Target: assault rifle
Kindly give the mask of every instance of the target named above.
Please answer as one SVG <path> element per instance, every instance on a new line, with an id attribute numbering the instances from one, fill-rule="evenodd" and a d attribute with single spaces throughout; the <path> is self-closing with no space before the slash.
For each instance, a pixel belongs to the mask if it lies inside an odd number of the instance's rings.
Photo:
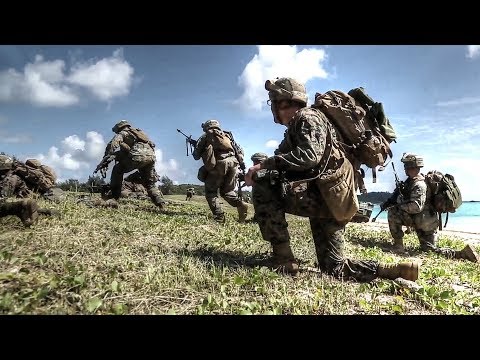
<path id="1" fill-rule="evenodd" d="M 192 139 L 192 135 L 188 136 L 179 129 L 175 129 L 184 136 L 185 136 L 186 140 L 186 154 L 188 157 L 189 153 L 189 148 L 190 150 L 190 154 L 193 154 L 194 149 L 197 143 L 197 141 Z"/>
<path id="2" fill-rule="evenodd" d="M 380 212 L 372 219 L 372 222 L 375 222 L 378 216 L 384 211 L 394 206 L 396 206 L 396 201 L 398 197 L 398 195 L 402 194 L 403 196 L 405 189 L 405 184 L 401 181 L 400 181 L 395 169 L 394 163 L 392 161 L 392 166 L 394 173 L 395 179 L 395 183 L 396 187 L 391 197 L 381 204 L 380 208 L 381 208 Z"/>
<path id="3" fill-rule="evenodd" d="M 103 178 L 106 178 L 106 174 L 108 167 L 109 163 L 114 160 L 115 160 L 116 156 L 115 154 L 110 154 L 112 155 L 108 155 L 104 156 L 100 163 L 97 166 L 93 174 L 96 174 L 99 170 Z"/>

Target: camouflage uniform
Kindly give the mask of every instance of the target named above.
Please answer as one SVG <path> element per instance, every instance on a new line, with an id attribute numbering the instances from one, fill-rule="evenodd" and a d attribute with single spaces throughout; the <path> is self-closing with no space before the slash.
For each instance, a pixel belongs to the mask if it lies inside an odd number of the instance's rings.
<path id="1" fill-rule="evenodd" d="M 188 190 L 187 188 L 186 201 L 189 200 L 191 200 L 192 199 L 194 194 L 195 194 L 195 192 L 194 188 L 189 188 Z"/>
<path id="2" fill-rule="evenodd" d="M 448 248 L 441 248 L 436 246 L 437 238 L 437 231 L 439 224 L 438 214 L 434 208 L 430 200 L 431 195 L 427 185 L 423 174 L 419 173 L 414 177 L 409 176 L 407 180 L 401 184 L 402 189 L 400 194 L 398 190 L 394 192 L 393 197 L 380 206 L 382 209 L 388 207 L 389 203 L 395 204 L 388 211 L 388 220 L 390 232 L 394 241 L 395 249 L 399 251 L 404 251 L 403 239 L 404 235 L 402 226 L 412 227 L 417 234 L 420 244 L 421 251 L 432 251 L 448 258 L 469 258 L 464 256 L 465 251 L 458 251 Z M 405 153 L 401 160 L 404 164 L 405 169 L 423 167 L 423 158 L 417 155 Z M 467 250 L 471 253 L 471 248 Z"/>
<path id="3" fill-rule="evenodd" d="M 123 175 L 136 169 L 139 171 L 140 176 L 149 196 L 156 206 L 163 207 L 164 202 L 162 198 L 161 193 L 156 184 L 158 180 L 158 176 L 155 170 L 155 163 L 156 159 L 154 151 L 155 145 L 148 139 L 140 139 L 137 134 L 140 133 L 146 137 L 142 131 L 138 129 L 133 129 L 127 121 L 122 120 L 111 129 L 117 133 L 107 145 L 104 157 L 115 154 L 115 159 L 117 162 L 113 168 L 110 181 L 112 196 L 115 200 L 119 199 L 121 195 L 123 179 Z"/>
<path id="4" fill-rule="evenodd" d="M 237 167 L 243 163 L 243 150 L 239 147 L 239 159 L 237 159 L 234 150 L 226 151 L 215 148 L 215 144 L 210 144 L 206 133 L 205 133 L 197 141 L 193 154 L 195 160 L 202 158 L 205 164 L 205 156 L 212 156 L 207 152 L 212 152 L 216 162 L 214 168 L 209 170 L 204 181 L 205 185 L 205 196 L 215 220 L 221 222 L 225 219 L 223 210 L 218 199 L 218 191 L 227 202 L 230 205 L 237 208 L 239 215 L 239 221 L 244 222 L 247 215 L 247 206 L 238 195 L 235 188 L 237 177 Z M 210 120 L 201 126 L 205 132 L 212 129 L 222 131 L 217 120 Z"/>
<path id="5" fill-rule="evenodd" d="M 121 197 L 127 198 L 130 197 L 140 199 L 146 199 L 148 194 L 146 189 L 143 184 L 143 180 L 139 171 L 137 171 L 127 176 L 123 181 L 121 193 Z"/>
<path id="6" fill-rule="evenodd" d="M 0 155 L 0 198 L 13 197 L 25 198 L 30 196 L 32 192 L 28 187 L 25 182 L 22 178 L 15 174 L 14 169 L 14 161 L 9 157 L 5 155 Z"/>
<path id="7" fill-rule="evenodd" d="M 351 178 L 340 183 L 354 191 L 353 167 L 339 150 L 339 146 L 334 136 L 334 131 L 324 114 L 315 109 L 306 107 L 306 92 L 304 86 L 289 78 L 282 78 L 275 81 L 267 81 L 265 86 L 269 93 L 275 122 L 279 122 L 276 108 L 284 99 L 301 107 L 289 122 L 283 140 L 275 151 L 275 155 L 263 161 L 260 166 L 270 172 L 284 173 L 288 180 L 300 180 L 286 190 L 280 181 L 270 181 L 276 176 L 252 176 L 255 183 L 253 201 L 257 220 L 263 238 L 272 244 L 273 252 L 273 261 L 287 272 L 294 274 L 298 271 L 290 246 L 290 237 L 284 213 L 288 213 L 309 218 L 319 267 L 323 271 L 339 278 L 354 279 L 360 281 L 369 281 L 379 276 L 388 278 L 403 277 L 415 280 L 418 276 L 418 266 L 415 273 L 408 276 L 396 265 L 393 270 L 386 270 L 376 261 L 365 261 L 345 258 L 343 254 L 344 234 L 345 226 L 349 219 L 341 221 L 336 219 L 327 205 L 320 186 L 327 187 L 332 185 L 318 185 L 316 181 L 300 181 L 319 175 L 319 169 L 323 168 L 322 174 L 329 174 L 344 166 L 350 170 Z M 350 219 L 358 209 L 358 205 L 350 210 Z M 329 154 L 326 161 L 324 155 L 328 150 Z M 335 152 L 330 150 L 337 148 Z"/>

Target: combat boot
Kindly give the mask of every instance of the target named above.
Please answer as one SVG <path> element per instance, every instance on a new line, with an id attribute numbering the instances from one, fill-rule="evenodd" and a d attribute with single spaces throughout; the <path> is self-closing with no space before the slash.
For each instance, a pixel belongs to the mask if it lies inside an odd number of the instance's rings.
<path id="1" fill-rule="evenodd" d="M 248 214 L 248 205 L 242 201 L 237 207 L 238 214 L 239 218 L 238 219 L 239 223 L 244 223 Z"/>
<path id="2" fill-rule="evenodd" d="M 298 264 L 295 259 L 292 251 L 289 242 L 286 242 L 278 244 L 273 244 L 272 247 L 273 251 L 273 255 L 271 259 L 271 265 L 276 271 L 289 274 L 294 276 L 299 272 L 299 268 Z"/>
<path id="3" fill-rule="evenodd" d="M 164 205 L 165 201 L 163 200 L 161 196 L 156 196 L 152 198 L 153 202 L 160 210 L 164 209 Z"/>
<path id="4" fill-rule="evenodd" d="M 377 271 L 378 277 L 388 279 L 394 280 L 399 277 L 407 280 L 414 281 L 418 280 L 419 268 L 419 264 L 415 262 L 404 262 L 397 264 L 379 264 Z"/>
<path id="5" fill-rule="evenodd" d="M 401 254 L 405 253 L 404 243 L 403 242 L 403 238 L 399 238 L 401 239 L 394 239 L 394 244 L 392 248 L 393 252 Z"/>
<path id="6" fill-rule="evenodd" d="M 455 258 L 458 259 L 465 259 L 476 263 L 480 262 L 480 258 L 478 254 L 471 245 L 466 245 L 462 250 L 458 251 L 455 252 Z"/>
<path id="7" fill-rule="evenodd" d="M 214 215 L 213 219 L 217 222 L 222 224 L 226 221 L 224 213 L 220 214 Z"/>
<path id="8" fill-rule="evenodd" d="M 35 223 L 38 219 L 38 206 L 35 200 L 28 199 L 23 200 L 14 202 L 8 202 L 1 205 L 2 209 L 0 212 L 0 216 L 14 215 L 18 216 L 21 220 L 24 226 L 28 227 Z"/>

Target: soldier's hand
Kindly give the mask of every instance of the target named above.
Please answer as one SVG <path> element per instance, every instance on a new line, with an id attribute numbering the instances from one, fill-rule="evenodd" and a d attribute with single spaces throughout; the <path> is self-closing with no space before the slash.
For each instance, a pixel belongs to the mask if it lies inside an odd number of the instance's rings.
<path id="1" fill-rule="evenodd" d="M 249 168 L 249 169 L 246 175 L 245 176 L 245 184 L 248 186 L 252 186 L 254 182 L 252 178 L 255 173 L 259 170 L 261 169 L 261 164 L 257 164 Z"/>

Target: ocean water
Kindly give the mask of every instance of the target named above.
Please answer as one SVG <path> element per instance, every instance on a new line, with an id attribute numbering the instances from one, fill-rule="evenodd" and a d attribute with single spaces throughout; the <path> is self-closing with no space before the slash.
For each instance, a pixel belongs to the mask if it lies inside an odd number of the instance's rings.
<path id="1" fill-rule="evenodd" d="M 480 202 L 464 202 L 456 211 L 455 213 L 449 213 L 449 216 L 447 226 L 443 229 L 447 230 L 462 231 L 476 233 L 480 233 Z M 383 211 L 378 217 L 376 221 L 387 223 L 387 211 Z M 375 205 L 371 216 L 371 220 L 380 212 L 380 205 Z M 442 214 L 442 223 L 445 224 L 446 214 Z"/>

